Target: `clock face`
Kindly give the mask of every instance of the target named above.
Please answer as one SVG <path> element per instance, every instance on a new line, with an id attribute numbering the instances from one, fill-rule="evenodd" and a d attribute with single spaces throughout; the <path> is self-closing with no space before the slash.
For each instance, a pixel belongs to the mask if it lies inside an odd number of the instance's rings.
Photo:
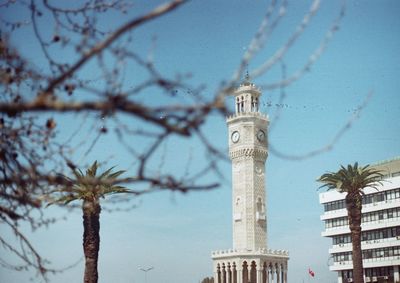
<path id="1" fill-rule="evenodd" d="M 259 130 L 257 133 L 257 135 L 256 135 L 258 140 L 261 142 L 265 141 L 266 135 L 264 131 L 263 130 Z"/>
<path id="2" fill-rule="evenodd" d="M 239 141 L 240 137 L 240 135 L 238 131 L 234 131 L 231 136 L 231 138 L 232 142 L 237 143 Z"/>

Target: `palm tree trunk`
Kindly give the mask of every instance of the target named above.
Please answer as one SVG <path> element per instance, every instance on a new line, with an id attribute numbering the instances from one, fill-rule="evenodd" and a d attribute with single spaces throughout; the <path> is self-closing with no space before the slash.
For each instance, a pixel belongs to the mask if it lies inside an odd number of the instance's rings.
<path id="1" fill-rule="evenodd" d="M 100 205 L 98 201 L 88 201 L 84 200 L 82 208 L 83 212 L 83 225 L 84 229 L 83 240 L 83 246 L 85 258 L 85 262 L 84 283 L 98 283 L 98 272 L 97 268 L 98 262 L 98 256 L 100 240 L 100 223 L 99 221 L 101 209 Z"/>
<path id="2" fill-rule="evenodd" d="M 353 196 L 349 194 L 346 197 L 346 206 L 348 214 L 349 224 L 350 229 L 351 233 L 352 247 L 353 274 L 354 283 L 364 283 L 363 274 L 363 264 L 362 260 L 361 239 L 361 225 L 362 213 L 361 211 L 362 207 L 361 203 L 362 199 L 360 195 Z"/>

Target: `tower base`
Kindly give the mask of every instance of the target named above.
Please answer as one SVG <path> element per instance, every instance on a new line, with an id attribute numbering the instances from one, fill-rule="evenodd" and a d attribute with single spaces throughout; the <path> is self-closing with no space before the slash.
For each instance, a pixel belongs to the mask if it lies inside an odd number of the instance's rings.
<path id="1" fill-rule="evenodd" d="M 264 249 L 257 251 L 242 251 L 234 250 L 218 251 L 212 252 L 214 279 L 214 283 L 268 283 L 272 282 L 281 283 L 287 283 L 287 275 L 289 255 L 287 251 L 281 250 L 271 250 Z"/>

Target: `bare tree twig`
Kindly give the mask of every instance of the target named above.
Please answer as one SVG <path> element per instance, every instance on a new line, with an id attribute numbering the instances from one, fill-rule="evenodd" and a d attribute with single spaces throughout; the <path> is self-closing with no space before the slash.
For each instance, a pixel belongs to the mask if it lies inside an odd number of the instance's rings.
<path id="1" fill-rule="evenodd" d="M 43 93 L 47 94 L 53 92 L 54 88 L 63 82 L 68 78 L 72 76 L 78 69 L 90 59 L 101 52 L 113 43 L 120 37 L 126 33 L 126 32 L 167 13 L 175 9 L 186 2 L 188 0 L 176 0 L 160 6 L 156 8 L 151 12 L 143 16 L 133 20 L 122 26 L 118 29 L 102 42 L 96 45 L 60 76 L 51 81 Z"/>

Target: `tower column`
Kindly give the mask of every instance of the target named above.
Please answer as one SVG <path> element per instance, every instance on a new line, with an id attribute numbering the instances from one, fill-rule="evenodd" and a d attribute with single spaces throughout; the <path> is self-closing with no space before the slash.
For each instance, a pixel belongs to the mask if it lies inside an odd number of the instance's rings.
<path id="1" fill-rule="evenodd" d="M 232 283 L 238 283 L 237 274 L 236 264 L 235 261 L 232 265 Z"/>
<path id="2" fill-rule="evenodd" d="M 275 271 L 276 271 L 274 267 L 272 267 L 271 270 L 271 277 L 270 278 L 272 283 L 274 281 L 275 275 Z"/>
<path id="3" fill-rule="evenodd" d="M 226 267 L 224 263 L 222 265 L 222 283 L 227 283 L 226 280 Z"/>
<path id="4" fill-rule="evenodd" d="M 285 268 L 283 272 L 283 283 L 287 283 L 287 269 Z"/>
<path id="5" fill-rule="evenodd" d="M 216 265 L 216 269 L 214 273 L 214 282 L 217 283 L 221 283 L 221 274 L 220 265 L 219 263 Z"/>
<path id="6" fill-rule="evenodd" d="M 220 283 L 218 280 L 218 272 L 216 271 L 214 271 L 214 282 L 216 283 Z"/>
<path id="7" fill-rule="evenodd" d="M 237 271 L 237 283 L 243 283 L 243 273 L 242 268 L 239 268 Z"/>
<path id="8" fill-rule="evenodd" d="M 257 269 L 257 282 L 255 283 L 264 283 L 262 282 L 263 278 L 263 269 L 261 268 L 262 269 Z"/>
<path id="9" fill-rule="evenodd" d="M 232 283 L 232 271 L 230 263 L 228 263 L 227 266 L 227 283 Z"/>
<path id="10" fill-rule="evenodd" d="M 281 280 L 281 270 L 279 266 L 278 265 L 276 269 L 276 273 L 277 281 L 275 282 L 280 283 L 281 283 L 280 278 Z"/>

